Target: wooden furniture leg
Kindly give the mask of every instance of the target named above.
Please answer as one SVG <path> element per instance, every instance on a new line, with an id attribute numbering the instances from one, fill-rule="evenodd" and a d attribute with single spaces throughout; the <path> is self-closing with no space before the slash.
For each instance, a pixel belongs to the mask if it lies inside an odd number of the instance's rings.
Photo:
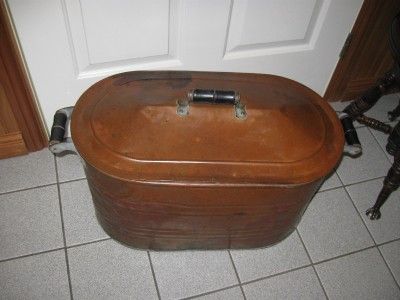
<path id="1" fill-rule="evenodd" d="M 383 94 L 400 80 L 400 68 L 396 63 L 390 72 L 387 73 L 381 78 L 378 80 L 376 85 L 365 92 L 358 98 L 350 104 L 342 111 L 347 114 L 354 120 L 358 117 L 362 115 L 376 104 Z"/>
<path id="2" fill-rule="evenodd" d="M 393 192 L 400 186 L 400 151 L 397 151 L 396 153 L 394 162 L 387 175 L 384 180 L 384 184 L 373 207 L 369 208 L 366 212 L 366 214 L 371 220 L 380 219 L 381 215 L 380 209 L 385 202 L 391 194 Z"/>

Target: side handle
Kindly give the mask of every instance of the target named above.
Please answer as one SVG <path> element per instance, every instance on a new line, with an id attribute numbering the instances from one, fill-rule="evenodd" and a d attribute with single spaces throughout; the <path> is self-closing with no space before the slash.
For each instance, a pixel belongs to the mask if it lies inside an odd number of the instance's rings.
<path id="1" fill-rule="evenodd" d="M 339 116 L 342 126 L 346 142 L 346 144 L 344 147 L 344 154 L 346 154 L 352 157 L 356 157 L 362 153 L 362 147 L 360 142 L 358 138 L 358 136 L 353 124 L 353 119 L 346 113 L 341 113 Z"/>
<path id="2" fill-rule="evenodd" d="M 65 138 L 66 128 L 70 120 L 74 106 L 70 106 L 72 107 L 67 107 L 57 110 L 54 116 L 53 123 L 51 130 L 50 138 L 49 143 L 49 150 L 54 154 L 58 154 L 67 151 L 71 151 L 76 153 L 76 150 L 71 138 Z"/>

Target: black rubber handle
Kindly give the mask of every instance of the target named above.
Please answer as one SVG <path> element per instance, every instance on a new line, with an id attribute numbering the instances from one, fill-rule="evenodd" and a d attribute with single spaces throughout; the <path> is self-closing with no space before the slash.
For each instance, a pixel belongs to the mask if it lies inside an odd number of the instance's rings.
<path id="1" fill-rule="evenodd" d="M 196 89 L 190 93 L 189 96 L 193 102 L 207 103 L 218 104 L 234 104 L 239 100 L 238 95 L 235 91 L 212 90 L 200 89 Z"/>
<path id="2" fill-rule="evenodd" d="M 66 113 L 61 110 L 60 110 L 55 113 L 51 130 L 50 140 L 49 144 L 52 144 L 59 143 L 63 142 L 65 134 L 65 128 L 68 117 L 67 117 Z"/>
<path id="3" fill-rule="evenodd" d="M 344 133 L 345 139 L 348 145 L 361 145 L 356 131 L 354 127 L 352 118 L 350 116 L 346 116 L 342 118 L 341 117 L 341 121 Z"/>

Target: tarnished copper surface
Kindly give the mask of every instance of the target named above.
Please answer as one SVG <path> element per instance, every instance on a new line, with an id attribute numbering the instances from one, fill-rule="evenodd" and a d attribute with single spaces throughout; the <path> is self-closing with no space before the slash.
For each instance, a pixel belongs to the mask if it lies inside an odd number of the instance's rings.
<path id="1" fill-rule="evenodd" d="M 134 72 L 119 74 L 105 79 L 94 85 L 83 94 L 74 109 L 71 124 L 72 137 L 79 153 L 86 163 L 86 172 L 100 223 L 111 236 L 134 247 L 154 249 L 210 249 L 259 247 L 278 242 L 293 231 L 320 182 L 334 167 L 340 158 L 343 147 L 343 136 L 339 121 L 330 107 L 316 93 L 294 81 L 277 76 L 254 74 L 197 72 L 160 71 L 156 72 Z M 244 119 L 236 118 L 233 105 L 190 103 L 189 115 L 177 115 L 177 104 L 193 89 L 231 90 L 238 93 L 247 113 Z"/>

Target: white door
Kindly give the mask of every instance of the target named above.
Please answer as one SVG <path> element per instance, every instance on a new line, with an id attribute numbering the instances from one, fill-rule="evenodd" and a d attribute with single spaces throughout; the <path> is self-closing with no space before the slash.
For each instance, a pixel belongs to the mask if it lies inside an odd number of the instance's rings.
<path id="1" fill-rule="evenodd" d="M 325 90 L 338 59 L 338 54 L 362 4 L 361 0 L 146 0 L 8 0 L 9 7 L 45 121 L 50 127 L 54 112 L 61 107 L 73 105 L 86 88 L 106 76 L 125 71 L 151 69 L 207 70 L 267 73 L 280 75 L 299 81 L 322 95 Z"/>

